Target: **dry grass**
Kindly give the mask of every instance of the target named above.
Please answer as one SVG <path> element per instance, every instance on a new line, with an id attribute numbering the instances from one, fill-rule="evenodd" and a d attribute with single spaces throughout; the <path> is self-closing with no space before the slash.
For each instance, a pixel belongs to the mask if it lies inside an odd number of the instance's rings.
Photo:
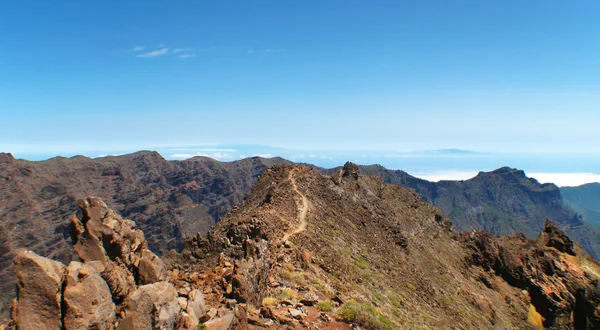
<path id="1" fill-rule="evenodd" d="M 268 307 L 270 306 L 274 306 L 276 305 L 278 301 L 276 298 L 270 297 L 264 297 L 262 301 L 262 306 Z"/>
<path id="2" fill-rule="evenodd" d="M 543 317 L 540 315 L 532 304 L 529 305 L 528 314 L 528 322 L 540 329 L 544 329 L 543 322 Z"/>

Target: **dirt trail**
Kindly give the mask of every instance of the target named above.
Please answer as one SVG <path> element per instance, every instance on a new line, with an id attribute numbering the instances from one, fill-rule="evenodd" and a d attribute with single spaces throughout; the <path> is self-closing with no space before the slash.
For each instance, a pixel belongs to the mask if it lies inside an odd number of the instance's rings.
<path id="1" fill-rule="evenodd" d="M 299 223 L 297 228 L 290 232 L 286 233 L 283 237 L 283 241 L 288 240 L 291 236 L 299 233 L 305 230 L 307 226 L 306 218 L 308 210 L 308 201 L 305 195 L 300 192 L 297 186 L 295 179 L 293 175 L 293 171 L 290 171 L 288 178 L 291 182 L 294 190 L 297 194 L 301 196 L 302 202 L 302 206 L 300 212 L 298 216 L 298 221 Z"/>

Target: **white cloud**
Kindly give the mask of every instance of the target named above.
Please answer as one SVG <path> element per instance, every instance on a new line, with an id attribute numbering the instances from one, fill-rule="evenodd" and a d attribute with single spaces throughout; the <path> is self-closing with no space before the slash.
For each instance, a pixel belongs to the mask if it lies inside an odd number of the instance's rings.
<path id="1" fill-rule="evenodd" d="M 180 54 L 176 56 L 179 58 L 185 59 L 188 58 L 192 58 L 196 57 L 196 54 L 190 53 L 183 53 L 185 54 Z"/>
<path id="2" fill-rule="evenodd" d="M 169 50 L 169 48 L 162 48 L 160 49 L 144 53 L 137 55 L 137 57 L 144 58 L 148 58 L 160 56 L 168 54 Z"/>
<path id="3" fill-rule="evenodd" d="M 194 49 L 188 48 L 174 48 L 172 52 L 175 54 L 183 52 L 189 52 L 193 50 Z"/>
<path id="4" fill-rule="evenodd" d="M 141 51 L 145 49 L 145 46 L 135 46 L 134 48 L 133 46 L 133 51 L 139 52 L 140 51 Z"/>
<path id="5" fill-rule="evenodd" d="M 258 153 L 260 154 L 256 154 L 252 155 L 255 156 L 265 158 L 272 158 L 273 156 L 272 154 L 268 153 Z"/>
<path id="6" fill-rule="evenodd" d="M 542 183 L 553 183 L 559 186 L 577 186 L 588 183 L 595 182 L 600 182 L 600 174 L 590 173 L 527 173 L 528 176 L 536 179 Z"/>
<path id="7" fill-rule="evenodd" d="M 472 178 L 478 174 L 478 171 L 463 171 L 445 170 L 440 171 L 409 173 L 414 176 L 428 181 L 437 182 L 443 180 L 466 180 Z"/>

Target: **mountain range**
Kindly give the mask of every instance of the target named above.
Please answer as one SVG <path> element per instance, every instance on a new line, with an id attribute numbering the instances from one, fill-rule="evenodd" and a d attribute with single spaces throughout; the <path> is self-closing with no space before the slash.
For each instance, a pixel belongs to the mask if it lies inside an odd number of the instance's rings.
<path id="1" fill-rule="evenodd" d="M 19 329 L 177 329 L 181 330 L 274 329 L 432 329 L 453 327 L 463 329 L 596 329 L 600 327 L 600 315 L 597 307 L 600 302 L 600 266 L 549 219 L 542 229 L 534 241 L 519 233 L 506 236 L 495 236 L 486 231 L 459 233 L 437 207 L 425 201 L 410 189 L 385 183 L 380 177 L 362 174 L 358 166 L 348 162 L 342 169 L 326 176 L 310 165 L 275 165 L 265 170 L 243 202 L 226 215 L 204 235 L 190 236 L 181 252 L 171 250 L 161 259 L 149 250 L 143 232 L 130 220 L 123 218 L 100 199 L 89 197 L 77 202 L 77 215 L 70 218 L 73 249 L 79 259 L 66 265 L 28 251 L 19 251 L 14 259 L 18 293 L 12 304 L 11 325 Z"/>
<path id="2" fill-rule="evenodd" d="M 18 248 L 24 248 L 65 263 L 77 258 L 72 249 L 72 225 L 70 220 L 77 200 L 91 196 L 99 197 L 111 208 L 125 217 L 130 217 L 145 234 L 149 248 L 164 257 L 170 250 L 181 251 L 186 247 L 185 241 L 196 237 L 197 232 L 204 236 L 223 217 L 242 203 L 262 173 L 272 165 L 292 163 L 282 158 L 267 159 L 256 157 L 228 163 L 204 157 L 196 157 L 182 161 L 168 161 L 155 152 L 143 151 L 129 155 L 91 159 L 83 156 L 68 158 L 59 157 L 39 162 L 33 162 L 15 159 L 9 154 L 0 154 L 0 227 L 5 234 L 0 237 L 0 279 L 5 305 L 14 293 L 12 283 L 13 259 Z M 482 172 L 471 180 L 430 182 L 416 178 L 402 171 L 389 170 L 377 165 L 359 167 L 362 173 L 381 177 L 383 182 L 411 189 L 427 202 L 433 203 L 450 220 L 457 231 L 487 230 L 496 235 L 523 232 L 527 238 L 535 238 L 545 227 L 545 219 L 550 218 L 597 260 L 600 253 L 600 232 L 581 220 L 573 210 L 563 202 L 559 189 L 553 184 L 541 184 L 515 169 L 503 168 L 490 172 Z M 313 168 L 319 172 L 328 175 L 340 172 L 343 168 L 329 169 Z"/>

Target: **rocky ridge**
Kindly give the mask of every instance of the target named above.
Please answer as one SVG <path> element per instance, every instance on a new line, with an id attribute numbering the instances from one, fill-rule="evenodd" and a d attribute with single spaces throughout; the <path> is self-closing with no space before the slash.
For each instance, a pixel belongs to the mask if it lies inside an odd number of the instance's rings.
<path id="1" fill-rule="evenodd" d="M 439 328 L 452 324 L 460 328 L 490 329 L 550 327 L 562 329 L 590 329 L 599 327 L 598 296 L 600 266 L 552 222 L 547 221 L 537 241 L 529 240 L 522 234 L 496 237 L 484 231 L 458 234 L 442 212 L 408 189 L 387 184 L 380 178 L 361 174 L 357 165 L 349 163 L 331 176 L 324 176 L 309 166 L 276 166 L 266 170 L 242 205 L 235 208 L 205 235 L 199 234 L 188 240 L 182 253 L 171 251 L 161 260 L 149 250 L 143 234 L 132 222 L 121 218 L 98 199 L 90 198 L 80 203 L 80 211 L 70 226 L 75 250 L 82 262 L 74 262 L 67 266 L 23 251 L 15 259 L 19 289 L 12 316 L 15 323 L 37 319 L 20 316 L 35 310 L 45 314 L 35 322 L 54 322 L 49 326 L 104 328 L 129 328 L 138 324 L 143 328 L 185 329 L 201 323 L 210 329 L 283 328 L 347 329 L 351 326 L 368 329 Z M 108 305 L 92 297 L 110 297 Z"/>
<path id="2" fill-rule="evenodd" d="M 196 285 L 212 287 L 212 293 L 205 295 L 214 305 L 238 306 L 247 313 L 238 320 L 250 328 L 285 328 L 346 329 L 348 325 L 368 329 L 442 328 L 451 324 L 458 328 L 499 329 L 511 328 L 530 329 L 541 327 L 564 329 L 591 329 L 599 326 L 599 265 L 549 220 L 535 242 L 521 234 L 497 237 L 486 231 L 458 234 L 440 211 L 408 189 L 386 184 L 379 178 L 360 174 L 355 165 L 348 164 L 333 176 L 323 176 L 309 166 L 272 167 L 265 172 L 245 202 L 216 225 L 206 236 L 199 236 L 189 241 L 182 254 L 171 254 L 166 258 L 168 267 L 177 273 L 179 281 L 196 281 Z M 303 197 L 308 198 L 307 227 L 298 232 L 304 208 Z"/>

